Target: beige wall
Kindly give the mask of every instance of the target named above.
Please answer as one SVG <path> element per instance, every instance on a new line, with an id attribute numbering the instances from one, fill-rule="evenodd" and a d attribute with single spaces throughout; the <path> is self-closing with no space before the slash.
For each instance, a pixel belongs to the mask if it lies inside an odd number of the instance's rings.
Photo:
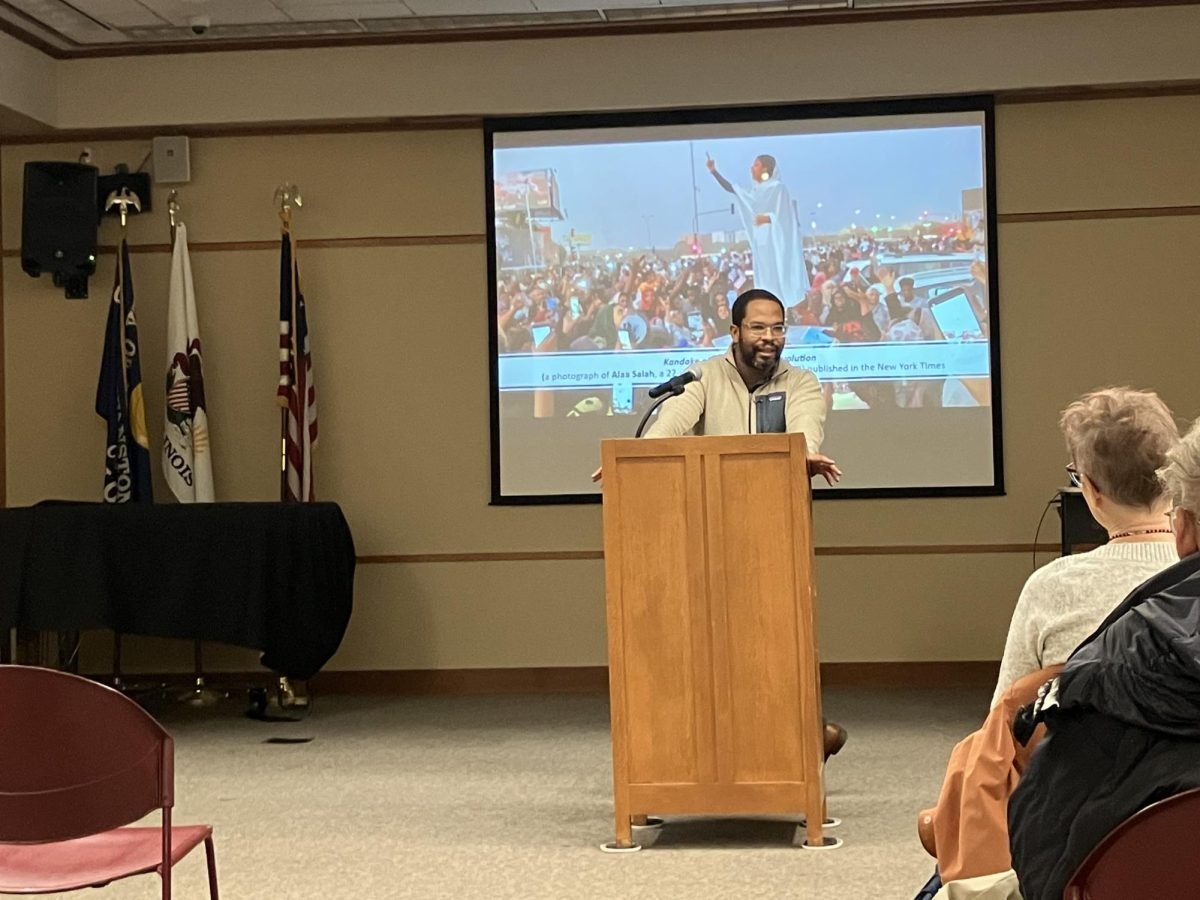
<path id="1" fill-rule="evenodd" d="M 320 493 L 343 504 L 362 555 L 597 549 L 601 543 L 597 507 L 490 508 L 489 495 L 485 247 L 478 244 L 312 248 L 301 254 L 319 378 L 322 442 L 317 454 Z M 1195 372 L 1179 362 L 1193 358 L 1198 324 L 1187 250 L 1200 240 L 1200 217 L 1148 217 L 1001 225 L 999 237 L 1005 450 L 1009 494 L 998 498 L 823 503 L 816 512 L 819 546 L 1029 543 L 1042 506 L 1063 479 L 1055 413 L 1076 394 L 1102 383 L 1155 386 L 1182 417 L 1200 414 Z M 297 225 L 302 238 L 483 234 L 482 137 L 472 130 L 202 139 L 193 141 L 193 183 L 180 188 L 193 243 L 264 240 L 277 235 L 271 190 L 283 178 L 299 182 L 306 197 Z M 604 660 L 602 563 L 587 561 L 369 564 L 360 568 L 354 620 L 333 668 L 433 668 L 601 664 Z M 1200 183 L 1190 176 L 1200 117 L 1200 97 L 1002 106 L 997 115 L 999 213 L 1200 204 Z M 44 279 L 29 279 L 9 255 L 3 272 L 8 501 L 15 506 L 50 496 L 94 498 L 100 485 L 103 425 L 91 410 L 113 257 L 105 254 L 87 302 L 69 302 Z M 1027 553 L 826 557 L 819 559 L 821 644 L 827 661 L 996 658 L 1016 594 L 1031 565 Z M 277 255 L 273 250 L 233 249 L 192 254 L 207 358 L 219 498 L 269 499 L 276 493 L 277 415 L 274 401 Z M 148 409 L 161 409 L 167 254 L 134 255 Z M 6 146 L 0 153 L 4 250 L 19 247 L 21 164 L 28 159 L 73 157 L 74 145 Z M 135 665 L 187 664 L 186 647 L 146 641 L 129 650 Z M 166 242 L 165 195 L 159 190 L 154 212 L 132 222 L 133 243 Z M 93 145 L 100 166 L 141 161 L 146 142 Z M 453 324 L 458 357 L 449 368 L 431 322 Z M 216 651 L 219 665 L 245 666 L 249 655 Z M 440 417 L 444 394 L 455 395 L 456 416 Z M 106 221 L 102 241 L 115 242 L 118 227 Z M 161 423 L 151 415 L 152 446 Z"/>
<path id="2" fill-rule="evenodd" d="M 321 401 L 320 493 L 343 504 L 362 555 L 599 549 L 601 521 L 596 507 L 489 508 L 483 140 L 473 129 L 193 139 L 193 183 L 180 187 L 191 238 L 208 368 L 218 492 L 222 499 L 268 499 L 276 495 L 276 251 L 259 249 L 202 250 L 206 243 L 272 240 L 278 235 L 271 190 L 283 179 L 300 183 L 306 197 L 296 228 L 306 238 L 476 236 L 473 243 L 312 248 L 300 255 L 313 329 Z M 1189 44 L 1200 28 L 1200 6 L 1171 7 L 671 35 L 53 61 L 0 35 L 0 103 L 65 129 L 202 125 L 735 103 L 1200 79 L 1200 59 Z M 1002 224 L 999 231 L 1005 456 L 1009 493 L 1003 498 L 822 503 L 816 513 L 819 545 L 1027 544 L 1046 500 L 1062 479 L 1056 410 L 1090 386 L 1116 382 L 1155 386 L 1182 417 L 1200 414 L 1195 371 L 1187 370 L 1198 332 L 1188 251 L 1200 236 L 1200 218 L 1179 216 Z M 594 561 L 375 564 L 360 567 L 354 621 L 333 667 L 347 669 L 590 665 L 604 662 L 602 564 Z M 47 281 L 26 278 L 19 266 L 21 164 L 36 158 L 75 159 L 80 142 L 0 147 L 4 389 L 8 504 L 97 495 L 104 428 L 91 409 L 114 257 L 105 254 L 87 302 L 68 302 Z M 1002 105 L 996 114 L 1000 214 L 1200 205 L 1193 150 L 1200 138 L 1200 97 Z M 822 556 L 818 562 L 822 651 L 828 661 L 997 658 L 1015 595 L 1031 566 L 1027 554 Z M 160 409 L 168 256 L 158 252 L 134 255 L 149 409 Z M 127 649 L 133 666 L 188 665 L 186 646 L 141 640 Z M 459 363 L 447 371 L 425 325 L 434 307 L 458 329 Z M 129 227 L 133 244 L 166 243 L 165 191 L 156 191 L 155 210 Z M 141 162 L 149 144 L 90 141 L 100 167 Z M 244 668 L 250 654 L 213 650 L 216 665 Z M 457 416 L 443 422 L 439 392 L 454 393 Z M 101 240 L 115 242 L 117 228 L 106 221 Z"/>
<path id="3" fill-rule="evenodd" d="M 57 119 L 57 65 L 51 58 L 8 35 L 0 31 L 0 109 L 6 108 L 22 116 L 26 116 L 43 122 L 52 123 Z"/>
<path id="4" fill-rule="evenodd" d="M 200 53 L 56 61 L 0 33 L 0 104 L 61 129 L 93 130 L 129 126 L 186 127 L 209 124 L 488 114 L 799 101 L 1200 79 L 1200 56 L 1194 52 L 1194 36 L 1200 32 L 1200 5 L 1188 5 L 993 16 L 934 18 L 716 32 L 291 50 Z"/>
<path id="5" fill-rule="evenodd" d="M 1002 90 L 1059 85 L 1085 85 L 1200 78 L 1200 59 L 1193 42 L 1200 29 L 1200 6 L 1166 7 L 893 21 L 737 31 L 278 51 L 217 53 L 68 61 L 60 64 L 55 125 L 65 128 L 278 121 L 712 105 Z"/>

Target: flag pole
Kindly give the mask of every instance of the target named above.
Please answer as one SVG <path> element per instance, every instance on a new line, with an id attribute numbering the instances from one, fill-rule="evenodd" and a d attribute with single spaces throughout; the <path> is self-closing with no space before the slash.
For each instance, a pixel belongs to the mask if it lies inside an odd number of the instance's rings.
<path id="1" fill-rule="evenodd" d="M 129 396 L 127 339 L 126 335 L 127 321 L 127 311 L 125 303 L 126 284 L 127 224 L 128 208 L 131 203 L 126 190 L 122 190 L 121 195 L 110 195 L 106 204 L 107 208 L 119 206 L 122 235 L 117 255 L 117 288 L 114 299 L 118 303 L 119 315 L 119 340 L 121 359 L 122 392 L 120 405 L 122 418 L 127 429 L 129 425 Z M 123 644 L 121 631 L 114 630 L 113 637 L 112 664 L 112 685 L 116 690 L 124 692 L 126 688 L 123 677 L 122 657 Z"/>
<path id="2" fill-rule="evenodd" d="M 291 346 L 290 352 L 291 362 L 294 367 L 297 357 L 296 336 L 295 332 L 297 292 L 296 287 L 296 244 L 292 229 L 292 206 L 301 207 L 303 203 L 298 187 L 290 183 L 284 183 L 276 188 L 275 193 L 282 233 L 288 244 L 290 261 L 291 301 L 292 306 L 291 327 L 288 339 Z M 288 496 L 287 467 L 288 405 L 285 401 L 280 412 L 280 501 L 286 501 Z"/>
<path id="3" fill-rule="evenodd" d="M 193 686 L 177 695 L 176 701 L 197 708 L 213 707 L 229 695 L 208 688 L 203 665 L 203 640 L 197 637 L 193 639 Z M 178 227 L 182 222 L 178 191 L 172 189 L 168 199 L 169 231 L 172 260 L 172 278 L 176 259 L 175 249 L 179 235 Z M 186 256 L 186 230 L 183 239 L 183 249 Z"/>
<path id="4" fill-rule="evenodd" d="M 290 360 L 293 370 L 289 377 L 295 379 L 295 367 L 303 364 L 298 352 L 297 337 L 298 269 L 296 257 L 296 242 L 292 228 L 292 218 L 293 206 L 300 207 L 304 204 L 299 188 L 291 183 L 285 183 L 276 188 L 275 197 L 281 222 L 282 236 L 286 240 L 289 252 L 290 271 L 288 277 L 290 282 L 291 322 L 288 337 L 290 348 Z M 306 709 L 310 703 L 306 690 L 302 695 L 297 693 L 289 678 L 281 675 L 277 678 L 276 693 L 276 702 L 281 709 L 293 708 Z M 286 401 L 280 411 L 280 499 L 285 502 L 288 498 L 287 461 L 287 445 L 289 406 Z M 301 485 L 299 501 L 304 501 L 308 499 Z M 304 428 L 305 424 L 302 417 L 297 423 L 298 430 Z"/>
<path id="5" fill-rule="evenodd" d="M 280 410 L 280 501 L 287 501 L 287 450 L 288 404 L 285 399 Z M 280 212 L 282 223 L 282 232 L 288 244 L 289 255 L 294 272 L 294 243 L 292 239 L 290 217 L 290 207 L 284 206 Z M 295 326 L 293 315 L 290 330 L 294 331 Z M 292 362 L 294 366 L 294 344 L 292 344 L 293 350 L 291 356 Z M 289 333 L 289 344 L 293 342 Z"/>

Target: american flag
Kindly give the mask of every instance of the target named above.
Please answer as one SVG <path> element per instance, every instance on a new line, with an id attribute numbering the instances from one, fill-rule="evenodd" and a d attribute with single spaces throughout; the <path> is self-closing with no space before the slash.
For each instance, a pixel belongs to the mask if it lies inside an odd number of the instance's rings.
<path id="1" fill-rule="evenodd" d="M 312 455 L 318 433 L 315 381 L 304 299 L 300 289 L 298 270 L 290 231 L 284 231 L 281 238 L 279 358 L 280 373 L 277 397 L 284 408 L 282 445 L 283 461 L 282 500 L 292 502 L 315 500 Z"/>
<path id="2" fill-rule="evenodd" d="M 167 394 L 166 402 L 168 407 L 182 413 L 191 413 L 192 409 L 189 393 L 189 378 L 180 372 Z"/>

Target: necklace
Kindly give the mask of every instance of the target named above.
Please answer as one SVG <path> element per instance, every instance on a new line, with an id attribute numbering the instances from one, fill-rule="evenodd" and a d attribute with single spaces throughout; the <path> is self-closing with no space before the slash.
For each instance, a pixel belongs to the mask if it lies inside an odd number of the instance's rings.
<path id="1" fill-rule="evenodd" d="M 1141 529 L 1130 529 L 1110 535 L 1110 540 L 1116 540 L 1129 537 L 1153 534 L 1173 534 L 1172 529 L 1163 527 L 1153 527 Z"/>

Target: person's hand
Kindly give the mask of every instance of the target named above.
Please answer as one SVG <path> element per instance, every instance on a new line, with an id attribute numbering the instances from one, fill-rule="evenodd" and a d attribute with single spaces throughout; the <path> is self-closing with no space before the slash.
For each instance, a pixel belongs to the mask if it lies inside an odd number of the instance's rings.
<path id="1" fill-rule="evenodd" d="M 895 293 L 895 285 L 896 277 L 894 271 L 888 267 L 881 267 L 877 270 L 881 282 L 884 286 L 887 293 Z"/>
<path id="2" fill-rule="evenodd" d="M 706 166 L 708 170 L 712 173 L 716 173 L 716 163 L 707 152 L 706 154 Z"/>
<path id="3" fill-rule="evenodd" d="M 771 224 L 771 219 L 770 215 L 764 214 L 758 214 L 755 218 L 755 225 L 767 225 Z"/>
<path id="4" fill-rule="evenodd" d="M 841 480 L 842 472 L 835 462 L 830 458 L 822 454 L 810 454 L 807 459 L 808 472 L 810 479 L 819 476 L 823 477 L 830 486 Z"/>
<path id="5" fill-rule="evenodd" d="M 600 482 L 602 478 L 603 469 L 602 466 L 596 469 L 590 476 L 592 482 Z"/>

